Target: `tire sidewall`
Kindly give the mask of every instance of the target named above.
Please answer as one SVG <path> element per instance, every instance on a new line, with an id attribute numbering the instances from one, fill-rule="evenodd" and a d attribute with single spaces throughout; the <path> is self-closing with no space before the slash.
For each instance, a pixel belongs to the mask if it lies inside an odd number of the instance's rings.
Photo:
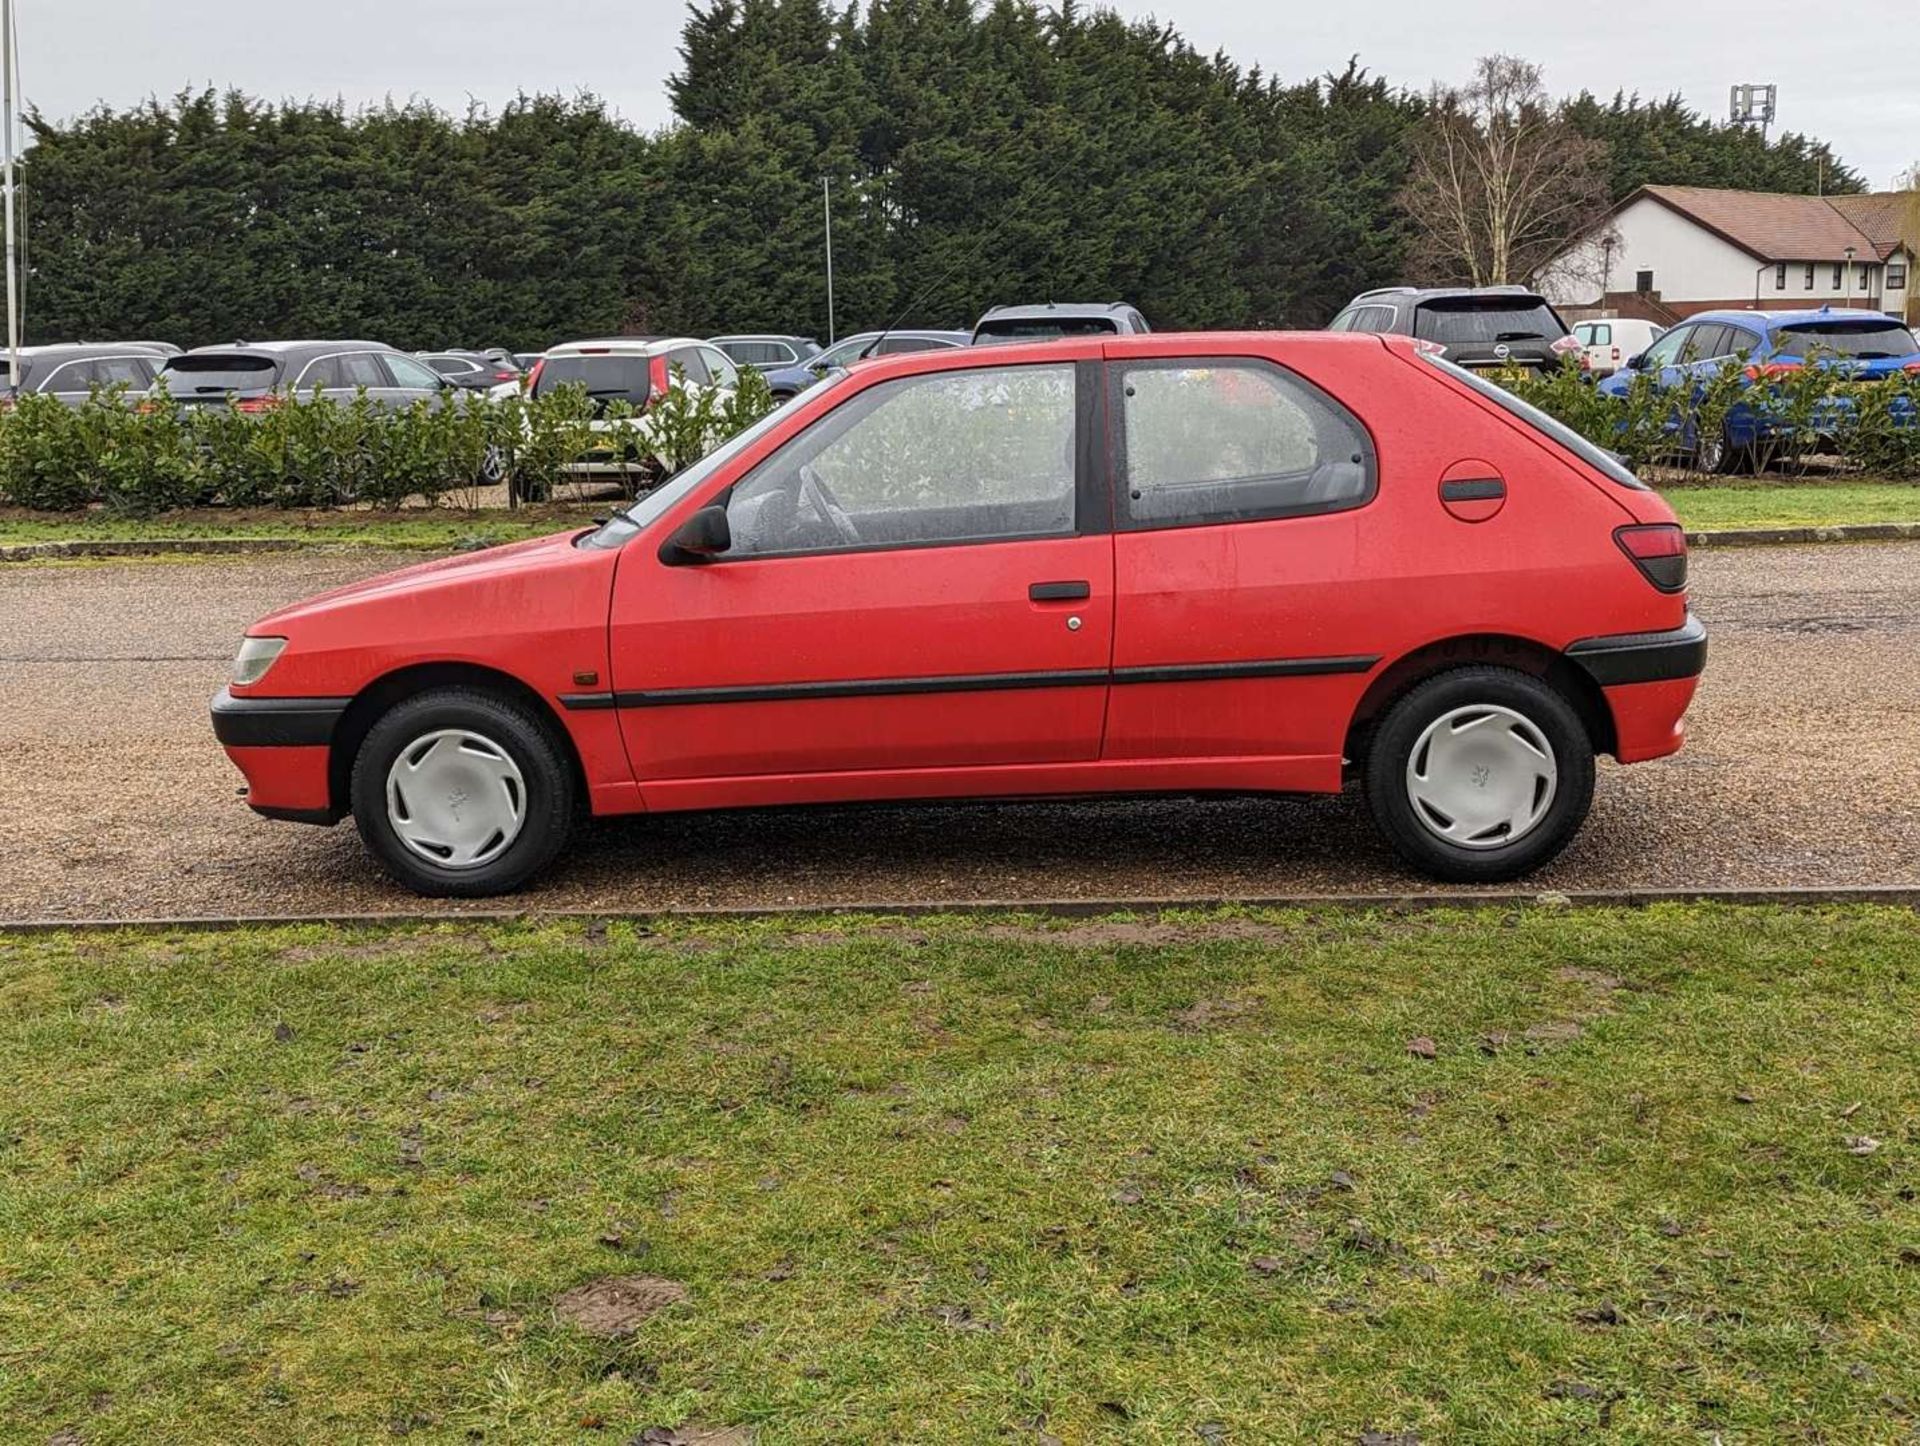
<path id="1" fill-rule="evenodd" d="M 511 892 L 554 858 L 567 839 L 576 807 L 576 787 L 571 771 L 547 729 L 523 708 L 473 689 L 443 689 L 421 694 L 395 705 L 371 727 L 356 755 L 351 780 L 351 810 L 363 841 L 390 876 L 417 893 L 440 897 L 483 897 Z M 401 752 L 425 734 L 446 729 L 466 729 L 490 740 L 511 755 L 526 787 L 525 817 L 519 834 L 499 857 L 474 869 L 447 869 L 418 856 L 398 838 L 389 820 L 386 791 L 388 773 Z"/>
<path id="2" fill-rule="evenodd" d="M 1571 702 L 1545 682 L 1518 670 L 1494 667 L 1470 667 L 1443 673 L 1414 687 L 1389 708 L 1375 733 L 1365 767 L 1365 792 L 1377 826 L 1401 857 L 1425 874 L 1447 882 L 1495 882 L 1517 878 L 1547 863 L 1565 848 L 1582 826 L 1591 803 L 1595 770 L 1593 743 Z M 1458 708 L 1493 705 L 1518 712 L 1539 730 L 1552 749 L 1557 773 L 1555 795 L 1546 817 L 1519 841 L 1496 849 L 1467 849 L 1438 838 L 1418 817 L 1405 785 L 1407 766 L 1420 737 L 1433 722 Z"/>

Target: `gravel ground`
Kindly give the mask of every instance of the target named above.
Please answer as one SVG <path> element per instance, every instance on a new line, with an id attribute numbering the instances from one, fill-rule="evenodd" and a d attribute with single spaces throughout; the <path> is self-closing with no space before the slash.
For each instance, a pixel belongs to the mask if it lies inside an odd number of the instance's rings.
<path id="1" fill-rule="evenodd" d="M 257 820 L 238 797 L 239 780 L 210 735 L 205 708 L 244 625 L 276 604 L 411 560 L 356 551 L 181 562 L 7 565 L 0 572 L 0 918 L 407 911 L 421 906 L 374 871 L 349 824 L 329 831 Z M 1920 543 L 1699 551 L 1694 555 L 1695 607 L 1713 629 L 1712 658 L 1681 756 L 1627 770 L 1604 764 L 1592 817 L 1575 847 L 1532 882 L 1541 888 L 1920 885 Z M 1376 842 L 1357 797 L 1343 798 L 920 806 L 669 816 L 596 825 L 521 905 L 618 909 L 870 901 L 1254 896 L 1423 890 Z"/>

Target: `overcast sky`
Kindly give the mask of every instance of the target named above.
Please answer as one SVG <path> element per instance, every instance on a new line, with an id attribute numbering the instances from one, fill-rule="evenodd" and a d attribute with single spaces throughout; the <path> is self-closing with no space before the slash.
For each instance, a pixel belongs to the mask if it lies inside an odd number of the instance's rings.
<path id="1" fill-rule="evenodd" d="M 1787 6 L 1779 0 L 1591 0 L 1526 5 L 1486 0 L 1386 0 L 1341 4 L 1272 0 L 1117 0 L 1120 12 L 1170 20 L 1195 44 L 1293 81 L 1343 67 L 1350 55 L 1401 86 L 1464 79 L 1475 56 L 1504 49 L 1541 63 L 1555 92 L 1634 90 L 1651 97 L 1677 90 L 1713 117 L 1724 115 L 1730 84 L 1771 81 L 1781 86 L 1779 125 L 1825 138 L 1878 189 L 1920 156 L 1920 27 L 1900 4 L 1867 7 Z M 417 97 L 460 111 L 471 97 L 496 107 L 518 91 L 594 91 L 635 124 L 651 129 L 671 120 L 662 82 L 676 65 L 681 0 L 318 0 L 238 6 L 227 0 L 18 0 L 24 97 L 62 119 L 104 100 L 116 107 L 206 82 L 273 98 L 343 97 L 351 103 Z"/>

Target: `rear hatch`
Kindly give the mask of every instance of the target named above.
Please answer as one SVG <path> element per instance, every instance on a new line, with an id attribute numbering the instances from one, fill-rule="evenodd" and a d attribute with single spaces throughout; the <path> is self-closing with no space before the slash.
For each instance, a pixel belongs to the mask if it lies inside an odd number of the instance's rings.
<path id="1" fill-rule="evenodd" d="M 191 407 L 226 406 L 230 397 L 240 401 L 255 401 L 273 392 L 281 382 L 284 362 L 269 353 L 237 352 L 190 352 L 168 358 L 159 377 L 175 404 Z"/>
<path id="2" fill-rule="evenodd" d="M 1510 364 L 1543 371 L 1558 365 L 1560 353 L 1553 344 L 1570 339 L 1567 328 L 1543 297 L 1527 293 L 1505 292 L 1438 297 L 1420 303 L 1415 309 L 1415 337 L 1442 345 L 1446 359 L 1471 370 L 1496 369 Z"/>
<path id="3" fill-rule="evenodd" d="M 1777 358 L 1815 360 L 1865 380 L 1884 379 L 1911 370 L 1920 372 L 1920 343 L 1909 328 L 1891 318 L 1838 318 L 1786 325 L 1772 333 Z"/>

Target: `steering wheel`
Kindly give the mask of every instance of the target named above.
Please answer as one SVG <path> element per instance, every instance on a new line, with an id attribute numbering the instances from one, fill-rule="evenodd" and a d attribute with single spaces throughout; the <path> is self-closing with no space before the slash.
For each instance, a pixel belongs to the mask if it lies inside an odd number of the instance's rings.
<path id="1" fill-rule="evenodd" d="M 833 496 L 824 481 L 810 464 L 803 464 L 799 470 L 799 495 L 821 520 L 838 534 L 841 541 L 850 545 L 857 545 L 862 540 L 850 517 Z"/>

